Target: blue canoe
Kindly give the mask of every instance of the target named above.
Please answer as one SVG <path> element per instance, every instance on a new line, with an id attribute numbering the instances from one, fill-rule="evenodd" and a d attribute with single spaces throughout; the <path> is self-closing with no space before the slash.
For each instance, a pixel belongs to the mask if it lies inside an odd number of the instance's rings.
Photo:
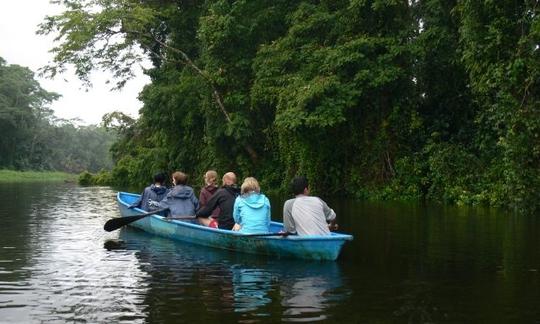
<path id="1" fill-rule="evenodd" d="M 288 258 L 297 258 L 315 260 L 336 260 L 345 242 L 353 239 L 352 235 L 333 233 L 327 236 L 296 236 L 292 235 L 287 237 L 277 236 L 266 236 L 262 237 L 250 236 L 232 231 L 212 228 L 185 221 L 175 220 L 167 220 L 163 217 L 158 215 L 151 215 L 129 224 L 130 225 L 159 236 L 205 246 L 254 254 L 260 254 Z M 118 192 L 117 199 L 122 217 L 139 215 L 145 212 L 140 209 L 129 209 L 128 206 L 137 200 L 141 195 L 123 192 Z M 270 232 L 280 232 L 283 228 L 283 223 L 271 222 Z"/>

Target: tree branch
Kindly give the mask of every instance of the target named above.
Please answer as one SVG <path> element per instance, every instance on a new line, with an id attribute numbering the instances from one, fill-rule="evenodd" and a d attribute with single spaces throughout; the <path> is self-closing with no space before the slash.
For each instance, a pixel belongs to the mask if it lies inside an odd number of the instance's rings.
<path id="1" fill-rule="evenodd" d="M 151 37 L 144 33 L 133 31 L 132 33 L 143 37 L 150 38 L 164 48 L 172 51 L 178 54 L 182 57 L 182 61 L 176 61 L 189 67 L 206 80 L 211 88 L 214 100 L 220 109 L 225 118 L 228 123 L 232 123 L 232 120 L 223 102 L 223 98 L 214 81 L 207 73 L 196 65 L 185 52 L 168 44 L 152 35 Z M 259 158 L 257 153 L 250 144 L 244 143 L 244 148 L 248 153 L 252 161 L 256 162 Z M 157 53 L 148 46 L 141 43 L 144 48 L 165 61 L 174 62 L 161 53 Z"/>
<path id="2" fill-rule="evenodd" d="M 156 42 L 163 47 L 181 55 L 183 61 L 178 61 L 181 63 L 188 66 L 206 80 L 212 89 L 212 95 L 216 103 L 220 109 L 228 123 L 231 123 L 232 121 L 228 112 L 225 107 L 223 103 L 223 98 L 216 85 L 213 79 L 203 70 L 196 65 L 189 57 L 185 52 L 177 48 L 171 46 L 159 39 L 152 35 L 151 39 Z M 162 54 L 157 53 L 151 49 L 147 46 L 143 45 L 146 49 L 150 51 L 154 54 L 163 59 L 167 61 L 171 61 Z M 134 32 L 135 34 L 142 35 L 144 38 L 149 36 L 139 32 Z"/>

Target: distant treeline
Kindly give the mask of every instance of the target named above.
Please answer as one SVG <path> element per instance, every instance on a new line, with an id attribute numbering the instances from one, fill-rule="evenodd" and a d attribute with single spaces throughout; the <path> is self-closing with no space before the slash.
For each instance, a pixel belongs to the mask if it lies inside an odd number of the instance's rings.
<path id="1" fill-rule="evenodd" d="M 93 126 L 76 126 L 70 121 L 58 119 L 48 107 L 60 95 L 44 90 L 34 78 L 34 74 L 30 69 L 17 65 L 9 65 L 0 57 L 0 169 L 25 170 L 51 170 L 78 173 L 84 170 L 97 171 L 103 169 L 111 169 L 112 165 L 109 149 L 116 138 L 114 133 L 106 131 L 103 127 Z"/>
<path id="2" fill-rule="evenodd" d="M 294 174 L 307 174 L 315 192 L 382 199 L 427 199 L 458 203 L 503 206 L 523 211 L 536 211 L 540 205 L 540 6 L 537 1 L 426 0 L 422 1 L 370 0 L 178 1 L 122 0 L 79 0 L 66 2 L 67 10 L 58 16 L 48 17 L 41 27 L 41 33 L 62 33 L 54 64 L 48 68 L 51 74 L 71 63 L 83 80 L 93 68 L 113 70 L 120 79 L 119 87 L 131 75 L 131 67 L 143 57 L 150 58 L 154 67 L 147 71 L 152 81 L 139 96 L 144 103 L 139 120 L 121 124 L 123 137 L 113 148 L 115 163 L 111 179 L 127 186 L 147 183 L 155 171 L 180 169 L 196 176 L 211 168 L 237 172 L 242 176 L 253 175 L 263 181 L 263 188 L 285 188 Z"/>

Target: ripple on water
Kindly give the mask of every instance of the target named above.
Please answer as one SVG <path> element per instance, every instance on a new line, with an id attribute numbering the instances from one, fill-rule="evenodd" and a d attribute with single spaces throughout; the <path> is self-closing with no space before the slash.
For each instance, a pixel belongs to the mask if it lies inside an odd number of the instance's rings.
<path id="1" fill-rule="evenodd" d="M 120 318 L 131 319 L 135 322 L 141 322 L 145 316 L 143 302 L 147 275 L 139 269 L 134 251 L 115 255 L 115 260 L 109 262 L 102 240 L 103 232 L 102 227 L 105 219 L 117 216 L 114 199 L 107 199 L 115 194 L 108 189 L 81 188 L 74 186 L 59 185 L 48 188 L 25 188 L 25 205 L 14 206 L 10 212 L 11 217 L 20 218 L 20 223 L 13 219 L 5 226 L 0 229 L 0 246 L 4 246 L 0 255 L 0 302 L 0 317 L 15 322 L 66 322 L 80 320 L 88 322 L 110 322 Z M 9 196 L 3 195 L 0 199 L 0 206 L 11 200 Z"/>

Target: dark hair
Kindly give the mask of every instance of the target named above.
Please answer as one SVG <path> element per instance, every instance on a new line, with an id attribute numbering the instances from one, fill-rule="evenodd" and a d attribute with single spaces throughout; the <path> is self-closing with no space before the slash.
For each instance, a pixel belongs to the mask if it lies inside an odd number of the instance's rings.
<path id="1" fill-rule="evenodd" d="M 291 189 L 294 195 L 304 194 L 304 188 L 305 190 L 308 186 L 308 181 L 306 177 L 304 176 L 299 176 L 292 179 L 291 184 Z"/>
<path id="2" fill-rule="evenodd" d="M 154 183 L 157 183 L 164 184 L 166 177 L 164 173 L 162 172 L 158 173 L 156 173 L 153 178 L 154 179 Z"/>

